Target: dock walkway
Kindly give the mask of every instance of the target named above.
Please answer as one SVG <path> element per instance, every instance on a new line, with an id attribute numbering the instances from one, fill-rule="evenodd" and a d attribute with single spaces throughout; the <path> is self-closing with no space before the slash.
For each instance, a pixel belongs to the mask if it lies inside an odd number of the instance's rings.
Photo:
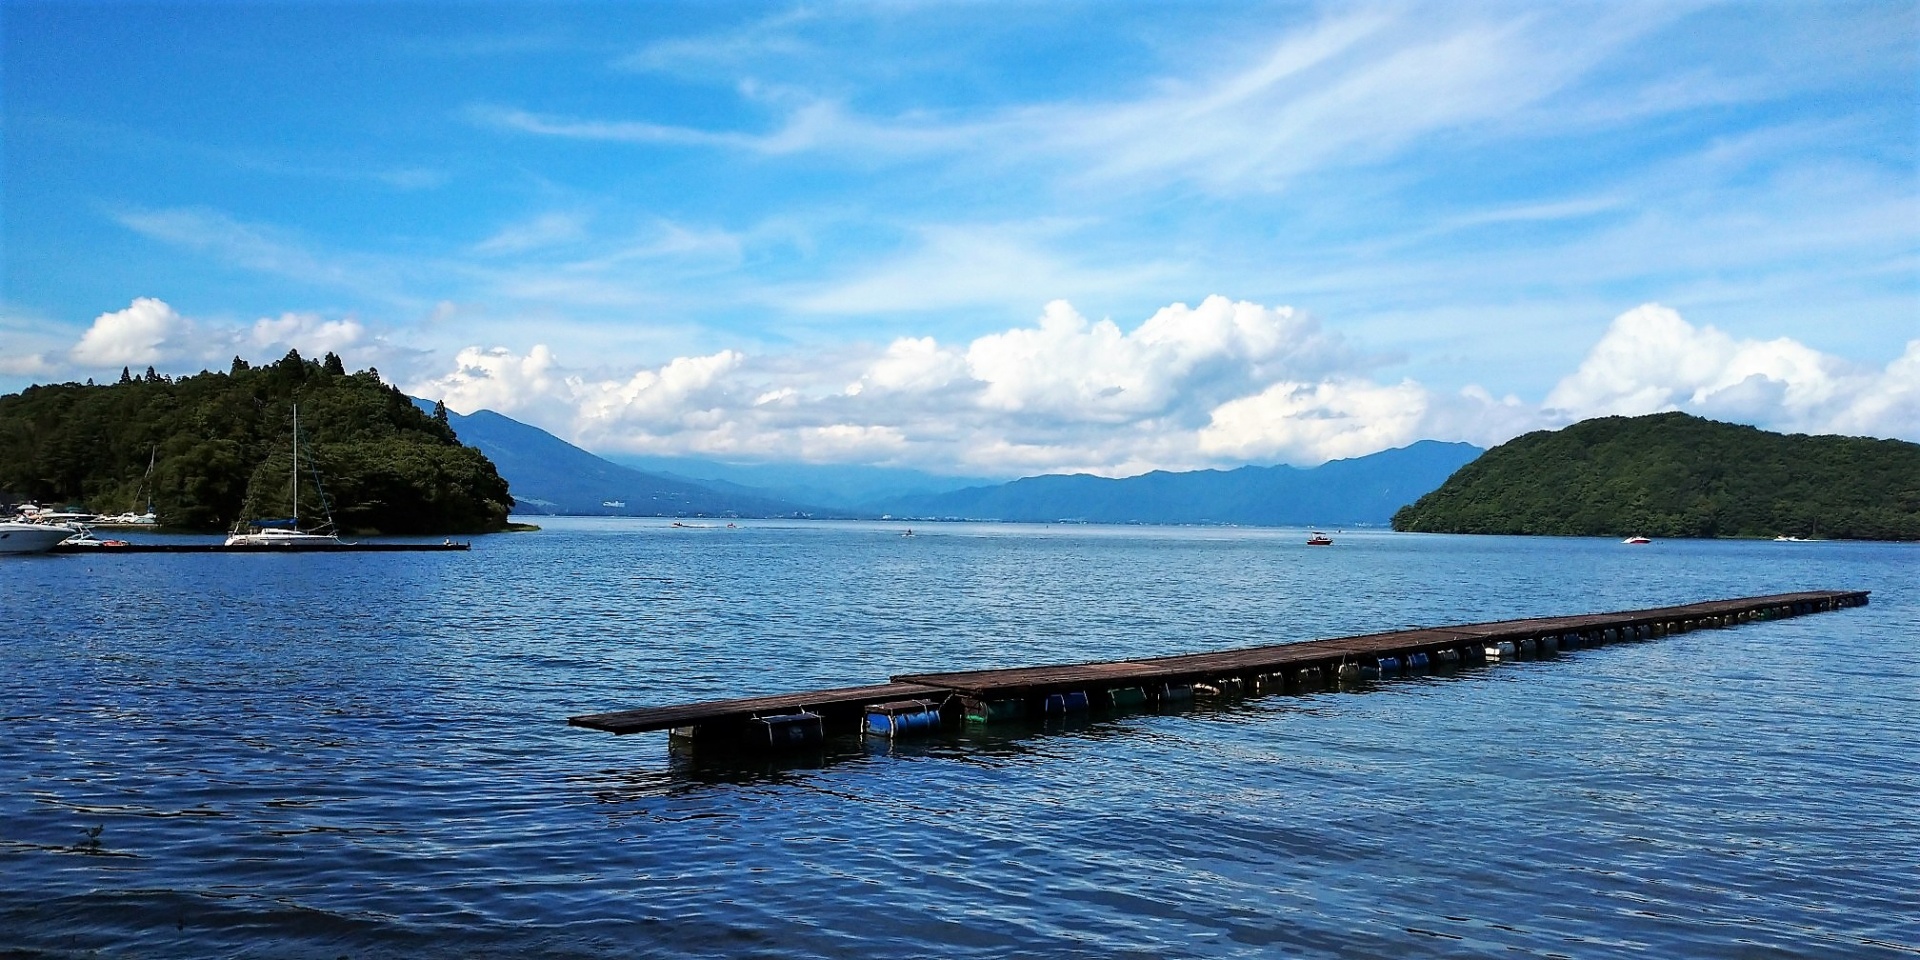
<path id="1" fill-rule="evenodd" d="M 1319 689 L 1332 684 L 1439 667 L 1551 654 L 1563 650 L 1866 605 L 1867 591 L 1812 591 L 1617 612 L 1442 626 L 1155 658 L 893 676 L 886 684 L 627 710 L 571 717 L 569 725 L 621 734 L 665 730 L 699 739 L 775 747 L 814 743 L 827 734 L 868 730 L 926 729 L 960 721 L 986 722 L 1099 708 L 1148 707 L 1183 701 L 1197 694 L 1265 693 Z M 897 717 L 926 713 L 925 724 L 902 724 Z"/>
<path id="2" fill-rule="evenodd" d="M 471 550 L 470 542 L 446 541 L 437 543 L 385 542 L 333 543 L 283 543 L 255 545 L 228 545 L 224 543 L 127 543 L 115 545 L 93 544 L 84 545 L 58 544 L 49 552 L 95 556 L 161 553 L 215 553 L 248 554 L 386 552 L 434 552 Z"/>

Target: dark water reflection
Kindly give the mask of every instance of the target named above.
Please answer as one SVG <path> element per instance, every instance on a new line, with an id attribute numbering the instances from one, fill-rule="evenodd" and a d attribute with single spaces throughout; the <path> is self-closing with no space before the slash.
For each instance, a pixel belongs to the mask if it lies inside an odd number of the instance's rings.
<path id="1" fill-rule="evenodd" d="M 1345 534 L 1333 550 L 1307 550 L 1293 531 L 940 526 L 904 539 L 883 525 L 767 524 L 692 530 L 628 521 L 556 521 L 540 534 L 484 538 L 469 555 L 67 557 L 8 560 L 0 632 L 0 952 L 121 956 L 1432 956 L 1912 956 L 1920 942 L 1920 850 L 1916 550 L 1887 544 L 1672 543 L 1631 551 L 1611 542 Z M 565 727 L 566 715 L 654 703 L 869 682 L 907 671 L 1163 654 L 1392 628 L 1829 587 L 1875 589 L 1872 607 L 1372 686 L 938 737 L 894 746 L 847 737 L 780 761 L 677 748 L 663 736 L 616 737 Z"/>

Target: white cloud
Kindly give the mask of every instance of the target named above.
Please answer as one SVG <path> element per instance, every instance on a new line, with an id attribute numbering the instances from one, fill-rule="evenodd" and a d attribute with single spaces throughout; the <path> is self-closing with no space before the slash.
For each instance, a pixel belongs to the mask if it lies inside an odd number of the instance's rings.
<path id="1" fill-rule="evenodd" d="M 858 395 L 869 390 L 890 393 L 929 393 L 938 391 L 967 376 L 967 362 L 964 355 L 957 351 L 943 347 L 932 337 L 897 339 L 847 390 L 848 395 Z"/>
<path id="2" fill-rule="evenodd" d="M 372 333 L 354 317 L 330 319 L 314 313 L 288 313 L 243 324 L 227 320 L 185 317 L 163 300 L 143 297 L 134 299 L 126 309 L 99 314 L 57 365 L 41 359 L 37 369 L 0 373 L 55 374 L 95 374 L 123 366 L 153 366 L 170 372 L 189 373 L 210 368 L 224 369 L 234 355 L 256 361 L 277 360 L 289 350 L 296 350 L 313 359 L 330 352 L 339 354 L 352 366 L 378 365 L 406 359 L 408 354 Z"/>
<path id="3" fill-rule="evenodd" d="M 450 408 L 467 413 L 482 409 L 512 415 L 533 410 L 537 406 L 546 407 L 549 416 L 539 419 L 557 427 L 550 418 L 555 409 L 566 412 L 564 407 L 555 408 L 555 401 L 567 399 L 559 395 L 565 380 L 557 371 L 553 355 L 545 345 L 535 345 L 525 356 L 519 356 L 501 347 L 488 350 L 472 347 L 461 350 L 454 359 L 455 369 L 443 376 L 411 387 L 410 392 L 418 396 L 445 401 Z"/>
<path id="4" fill-rule="evenodd" d="M 1064 223 L 1007 223 L 928 226 L 915 231 L 915 247 L 842 277 L 775 295 L 784 305 L 808 312 L 835 314 L 896 314 L 965 306 L 1020 303 L 1024 309 L 1036 301 L 1035 291 L 1051 291 L 1054 297 L 1090 293 L 1108 295 L 1160 285 L 1173 268 L 1165 263 L 1139 262 L 1109 266 L 1092 266 L 1077 257 L 1057 252 L 1059 235 L 1072 226 Z"/>
<path id="5" fill-rule="evenodd" d="M 512 254 L 551 246 L 579 239 L 584 235 L 585 220 L 580 215 L 568 213 L 548 213 L 523 222 L 509 225 L 472 247 L 473 252 L 484 255 Z"/>
<path id="6" fill-rule="evenodd" d="M 1199 449 L 1223 459 L 1238 462 L 1283 460 L 1314 462 L 1364 455 L 1419 440 L 1428 403 L 1427 390 L 1409 381 L 1391 387 L 1364 381 L 1330 380 L 1317 383 L 1278 382 L 1256 395 L 1230 401 L 1214 410 L 1210 424 L 1199 432 Z"/>
<path id="7" fill-rule="evenodd" d="M 1560 381 L 1549 394 L 1544 406 L 1566 420 L 1678 410 L 1785 431 L 1862 434 L 1885 437 L 1913 436 L 1920 421 L 1920 339 L 1909 343 L 1904 354 L 1882 370 L 1865 369 L 1786 337 L 1764 341 L 1737 339 L 1711 326 L 1695 327 L 1670 308 L 1650 303 L 1619 315 L 1573 374 Z"/>
<path id="8" fill-rule="evenodd" d="M 1184 76 L 1161 79 L 1135 98 L 1066 100 L 1015 105 L 968 117 L 915 109 L 892 116 L 862 116 L 835 99 L 751 82 L 738 83 L 740 93 L 786 110 L 767 131 L 714 130 L 635 120 L 602 120 L 550 115 L 517 108 L 481 104 L 468 109 L 469 120 L 498 129 L 558 138 L 730 149 L 773 155 L 825 150 L 868 162 L 942 154 L 1016 165 L 1044 157 L 1074 178 L 1192 182 L 1223 192 L 1277 190 L 1299 174 L 1325 166 L 1374 162 L 1434 133 L 1495 123 L 1547 102 L 1611 54 L 1675 13 L 1637 7 L 1560 18 L 1545 10 L 1499 20 L 1470 13 L 1449 17 L 1391 15 L 1378 10 L 1329 17 L 1285 33 L 1254 56 L 1230 52 L 1238 66 L 1221 71 L 1222 47 L 1216 43 L 1199 50 Z M 658 69 L 675 62 L 735 63 L 749 51 L 799 52 L 807 47 L 773 23 L 737 34 L 663 42 L 625 62 L 636 69 Z M 1657 112 L 1698 104 L 1641 98 L 1638 109 Z"/>
<path id="9" fill-rule="evenodd" d="M 523 355 L 500 349 L 461 351 L 455 371 L 414 389 L 466 412 L 483 407 L 528 418 L 590 448 L 760 459 L 850 460 L 1005 473 L 1070 470 L 1117 474 L 1274 460 L 1308 463 L 1377 450 L 1415 438 L 1429 404 L 1424 390 L 1410 383 L 1383 387 L 1364 378 L 1364 359 L 1298 312 L 1211 296 L 1197 306 L 1171 305 L 1128 331 L 1109 320 L 1089 321 L 1063 300 L 1050 304 L 1035 324 L 982 336 L 965 345 L 943 345 L 932 337 L 900 338 L 883 349 L 843 348 L 829 356 L 756 358 L 734 351 L 680 359 L 626 376 L 597 376 L 562 366 L 544 345 Z"/>
<path id="10" fill-rule="evenodd" d="M 338 354 L 347 352 L 364 343 L 367 331 L 358 321 L 351 318 L 332 320 L 310 313 L 285 313 L 277 318 L 259 318 L 249 330 L 249 340 L 256 349 L 255 355 L 269 355 L 276 351 L 283 353 L 285 349 L 299 350 L 306 357 L 318 357 L 330 352 Z"/>
<path id="11" fill-rule="evenodd" d="M 23 354 L 0 354 L 0 375 L 19 377 L 34 377 L 53 372 L 56 368 L 46 360 L 45 356 L 39 353 Z"/>
<path id="12" fill-rule="evenodd" d="M 1385 382 L 1375 374 L 1380 362 L 1296 310 L 1212 296 L 1195 305 L 1171 304 L 1129 329 L 1109 320 L 1090 321 L 1065 301 L 1050 302 L 1035 322 L 948 345 L 933 337 L 901 337 L 883 347 L 855 344 L 760 356 L 729 348 L 631 371 L 566 365 L 550 347 L 461 349 L 445 374 L 402 382 L 414 395 L 443 400 L 460 412 L 495 409 L 597 450 L 703 455 L 735 459 L 873 463 L 991 474 L 1085 472 L 1109 475 L 1280 462 L 1304 465 L 1360 455 L 1429 438 L 1494 445 L 1521 433 L 1603 415 L 1636 415 L 1673 409 L 1780 430 L 1912 438 L 1920 428 L 1920 339 L 1881 370 L 1848 362 L 1791 339 L 1751 340 L 1689 323 L 1670 308 L 1651 303 L 1620 314 L 1577 366 L 1539 404 L 1473 387 L 1439 393 L 1412 379 Z M 90 375 L 125 365 L 220 366 L 235 352 L 270 361 L 291 347 L 309 356 L 340 351 L 358 366 L 368 354 L 406 355 L 353 319 L 292 312 L 243 324 L 184 317 L 159 299 L 143 298 L 99 317 L 62 356 Z M 37 376 L 71 369 L 22 352 L 0 374 Z"/>
<path id="13" fill-rule="evenodd" d="M 94 367 L 155 364 L 166 361 L 193 332 L 191 325 L 164 301 L 152 298 L 136 298 L 126 309 L 100 314 L 72 349 L 71 356 L 76 363 Z"/>
<path id="14" fill-rule="evenodd" d="M 985 336 L 974 341 L 965 355 L 970 374 L 985 386 L 979 403 L 992 409 L 1094 421 L 1121 422 L 1142 416 L 1174 413 L 1176 404 L 1194 405 L 1221 394 L 1232 395 L 1283 374 L 1320 372 L 1334 356 L 1346 359 L 1338 340 L 1321 332 L 1316 324 L 1285 307 L 1272 309 L 1215 296 L 1193 309 L 1182 303 L 1161 309 L 1132 333 L 1124 333 L 1108 319 L 1091 324 L 1064 301 L 1049 303 L 1038 326 Z"/>

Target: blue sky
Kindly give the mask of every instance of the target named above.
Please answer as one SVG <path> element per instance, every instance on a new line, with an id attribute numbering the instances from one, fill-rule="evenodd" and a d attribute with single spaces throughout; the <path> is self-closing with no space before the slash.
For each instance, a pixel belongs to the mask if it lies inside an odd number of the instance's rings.
<path id="1" fill-rule="evenodd" d="M 1920 4 L 1275 4 L 86 4 L 9 2 L 4 9 L 4 274 L 0 276 L 0 386 L 117 375 L 123 363 L 175 373 L 324 348 L 458 409 L 493 407 L 599 450 L 898 465 L 987 474 L 1321 461 L 1429 437 L 1487 443 L 1587 416 L 1678 408 L 1779 429 L 1920 437 Z"/>

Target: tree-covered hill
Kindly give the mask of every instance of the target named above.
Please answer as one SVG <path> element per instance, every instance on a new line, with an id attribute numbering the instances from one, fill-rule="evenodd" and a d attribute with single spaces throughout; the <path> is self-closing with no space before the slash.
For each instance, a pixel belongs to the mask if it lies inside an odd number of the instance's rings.
<path id="1" fill-rule="evenodd" d="M 1920 540 L 1920 443 L 1835 436 L 1782 435 L 1674 412 L 1632 418 L 1612 417 L 1584 421 L 1561 430 L 1530 433 L 1491 450 L 1459 470 L 1439 488 L 1396 513 L 1392 523 L 1397 530 L 1460 533 L 1685 537 L 1759 537 L 1788 536 L 1855 539 Z"/>
<path id="2" fill-rule="evenodd" d="M 96 513 L 142 511 L 150 500 L 165 527 L 218 532 L 245 518 L 286 517 L 292 508 L 293 405 L 299 404 L 301 447 L 300 517 L 323 521 L 328 507 L 340 530 L 351 533 L 432 534 L 502 530 L 512 502 L 506 483 L 480 451 L 461 444 L 443 417 L 426 414 L 372 370 L 348 374 L 332 353 L 319 363 L 292 352 L 276 363 L 253 368 L 237 357 L 229 373 L 208 372 L 175 380 L 153 373 L 101 386 L 69 383 L 34 387 L 0 398 L 0 499 L 83 505 Z"/>

